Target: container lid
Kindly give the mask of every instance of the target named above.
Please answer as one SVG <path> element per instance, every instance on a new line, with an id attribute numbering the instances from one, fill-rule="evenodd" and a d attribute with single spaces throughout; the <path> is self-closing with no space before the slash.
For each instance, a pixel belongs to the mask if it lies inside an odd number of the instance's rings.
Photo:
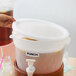
<path id="1" fill-rule="evenodd" d="M 70 40 L 69 33 L 65 28 L 61 27 L 61 26 L 54 23 L 42 20 L 34 19 L 19 19 L 21 20 L 16 20 L 18 21 L 14 22 L 13 27 L 13 32 L 12 34 L 15 45 L 21 49 L 32 50 L 43 53 L 51 52 L 63 49 L 66 44 L 69 43 Z"/>

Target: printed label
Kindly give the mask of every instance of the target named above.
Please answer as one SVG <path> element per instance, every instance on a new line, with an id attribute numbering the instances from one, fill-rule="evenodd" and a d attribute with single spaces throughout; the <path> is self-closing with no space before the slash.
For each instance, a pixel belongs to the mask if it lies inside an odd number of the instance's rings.
<path id="1" fill-rule="evenodd" d="M 35 52 L 33 52 L 29 51 L 31 52 L 27 51 L 26 54 L 26 56 L 35 57 L 39 57 L 39 53 Z"/>

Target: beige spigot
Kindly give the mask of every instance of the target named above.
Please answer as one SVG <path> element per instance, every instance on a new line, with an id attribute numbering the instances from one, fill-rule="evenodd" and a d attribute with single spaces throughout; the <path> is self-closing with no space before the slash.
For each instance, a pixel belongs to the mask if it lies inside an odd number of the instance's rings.
<path id="1" fill-rule="evenodd" d="M 36 69 L 34 66 L 34 64 L 36 60 L 34 59 L 26 59 L 26 62 L 28 62 L 28 68 L 27 66 L 26 71 L 28 76 L 33 76 L 34 73 Z"/>

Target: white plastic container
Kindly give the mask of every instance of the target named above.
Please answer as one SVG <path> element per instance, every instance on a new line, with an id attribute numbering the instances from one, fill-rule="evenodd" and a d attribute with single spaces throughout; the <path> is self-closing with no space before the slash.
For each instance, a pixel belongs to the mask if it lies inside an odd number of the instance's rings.
<path id="1" fill-rule="evenodd" d="M 24 71 L 26 71 L 27 65 L 28 67 L 26 60 L 27 59 L 34 59 L 37 61 L 34 63 L 35 69 L 36 67 L 35 73 L 40 74 L 44 74 L 54 72 L 58 70 L 61 66 L 62 65 L 62 61 L 64 49 L 67 44 L 69 44 L 70 40 L 69 34 L 67 30 L 64 28 L 56 24 L 46 21 L 34 19 L 20 19 L 22 20 L 17 20 L 13 25 L 13 32 L 11 37 L 13 38 L 14 43 L 16 47 L 16 56 L 17 64 L 20 69 Z"/>

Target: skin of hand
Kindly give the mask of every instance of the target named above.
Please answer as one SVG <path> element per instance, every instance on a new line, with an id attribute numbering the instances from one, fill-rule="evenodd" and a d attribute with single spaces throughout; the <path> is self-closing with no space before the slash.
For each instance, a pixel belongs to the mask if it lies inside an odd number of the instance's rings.
<path id="1" fill-rule="evenodd" d="M 5 27 L 12 28 L 12 23 L 16 20 L 11 16 L 9 16 L 4 14 L 0 14 L 0 27 Z"/>

